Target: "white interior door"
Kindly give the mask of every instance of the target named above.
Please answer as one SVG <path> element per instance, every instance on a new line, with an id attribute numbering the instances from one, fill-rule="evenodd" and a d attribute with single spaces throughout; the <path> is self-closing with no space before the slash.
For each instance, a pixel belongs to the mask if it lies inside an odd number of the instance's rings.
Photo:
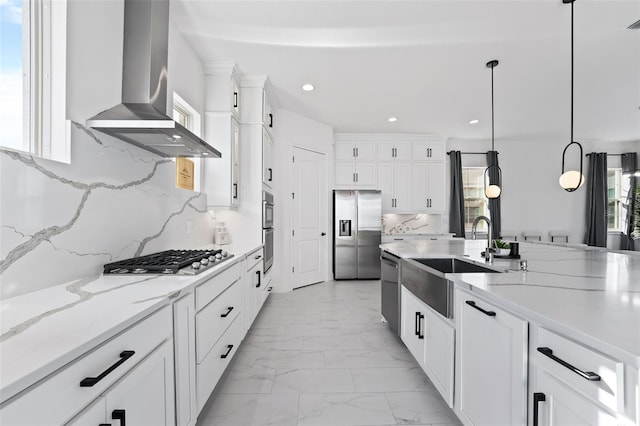
<path id="1" fill-rule="evenodd" d="M 299 287 L 323 281 L 326 279 L 328 248 L 328 198 L 326 178 L 326 160 L 325 155 L 304 149 L 294 147 L 293 181 L 294 195 L 292 202 L 292 242 L 293 288 Z"/>

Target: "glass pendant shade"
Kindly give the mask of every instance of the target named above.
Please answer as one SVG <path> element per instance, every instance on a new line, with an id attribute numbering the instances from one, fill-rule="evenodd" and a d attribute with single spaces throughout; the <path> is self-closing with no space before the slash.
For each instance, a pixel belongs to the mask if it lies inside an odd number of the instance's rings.
<path id="1" fill-rule="evenodd" d="M 561 187 L 567 191 L 571 192 L 581 187 L 584 183 L 585 179 L 582 173 L 574 170 L 570 170 L 562 174 L 559 179 L 559 183 Z"/>
<path id="2" fill-rule="evenodd" d="M 486 187 L 485 193 L 486 197 L 490 199 L 498 198 L 500 196 L 501 190 L 500 186 L 496 185 L 490 185 Z"/>
<path id="3" fill-rule="evenodd" d="M 487 198 L 492 199 L 498 198 L 501 194 L 502 188 L 502 174 L 501 169 L 498 165 L 488 166 L 485 170 L 484 175 L 484 193 Z M 493 179 L 494 181 L 492 184 L 491 180 L 492 180 L 489 173 L 491 169 L 495 169 L 497 173 L 497 179 Z"/>

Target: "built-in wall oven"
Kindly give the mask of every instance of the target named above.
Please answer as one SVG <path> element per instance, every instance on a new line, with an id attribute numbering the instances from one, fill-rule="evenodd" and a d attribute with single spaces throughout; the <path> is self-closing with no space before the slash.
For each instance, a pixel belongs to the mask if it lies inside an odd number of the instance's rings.
<path id="1" fill-rule="evenodd" d="M 266 274 L 273 264 L 274 240 L 274 199 L 272 194 L 266 191 L 263 191 L 263 233 L 264 255 L 264 273 Z"/>

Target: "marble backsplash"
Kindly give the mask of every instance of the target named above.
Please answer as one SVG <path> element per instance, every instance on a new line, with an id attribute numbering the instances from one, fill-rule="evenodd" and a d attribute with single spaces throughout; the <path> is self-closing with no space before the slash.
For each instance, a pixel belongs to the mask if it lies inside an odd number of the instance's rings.
<path id="1" fill-rule="evenodd" d="M 384 214 L 382 217 L 382 231 L 384 235 L 397 234 L 438 234 L 442 232 L 441 219 L 441 215 L 419 214 Z"/>
<path id="2" fill-rule="evenodd" d="M 214 220 L 206 209 L 206 195 L 175 188 L 175 163 L 74 122 L 71 126 L 71 164 L 59 163 L 0 149 L 0 298 L 6 298 L 100 273 L 104 263 L 173 248 L 199 248 L 212 242 Z"/>

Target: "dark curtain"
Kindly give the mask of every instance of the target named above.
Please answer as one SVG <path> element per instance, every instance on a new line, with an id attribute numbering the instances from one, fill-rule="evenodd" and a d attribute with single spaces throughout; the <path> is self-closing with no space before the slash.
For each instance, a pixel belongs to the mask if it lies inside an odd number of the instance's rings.
<path id="1" fill-rule="evenodd" d="M 497 198 L 493 199 L 489 199 L 489 206 L 490 218 L 492 226 L 492 232 L 493 238 L 497 239 L 501 238 L 501 195 Z M 499 170 L 495 167 L 491 167 L 488 172 L 489 178 L 489 183 L 492 184 L 500 185 L 502 190 L 505 190 L 502 186 L 504 182 L 499 182 Z M 498 151 L 488 151 L 486 157 L 488 167 L 493 166 L 498 166 Z"/>
<path id="2" fill-rule="evenodd" d="M 588 158 L 587 195 L 587 229 L 585 241 L 589 246 L 606 247 L 607 239 L 607 220 L 608 210 L 607 187 L 607 153 L 589 153 Z"/>
<path id="3" fill-rule="evenodd" d="M 461 151 L 452 151 L 449 153 L 451 176 L 451 192 L 449 216 L 449 232 L 454 233 L 456 237 L 465 237 L 464 197 L 463 190 L 463 184 L 461 158 Z"/>
<path id="4" fill-rule="evenodd" d="M 636 197 L 637 179 L 634 175 L 637 169 L 637 153 L 624 153 L 622 156 L 622 164 L 623 174 L 631 174 L 630 181 L 630 187 L 626 202 L 627 206 L 626 225 L 621 245 L 621 249 L 626 250 L 634 250 L 635 246 L 633 237 L 635 224 L 638 219 L 634 216 L 637 208 L 636 203 Z"/>

